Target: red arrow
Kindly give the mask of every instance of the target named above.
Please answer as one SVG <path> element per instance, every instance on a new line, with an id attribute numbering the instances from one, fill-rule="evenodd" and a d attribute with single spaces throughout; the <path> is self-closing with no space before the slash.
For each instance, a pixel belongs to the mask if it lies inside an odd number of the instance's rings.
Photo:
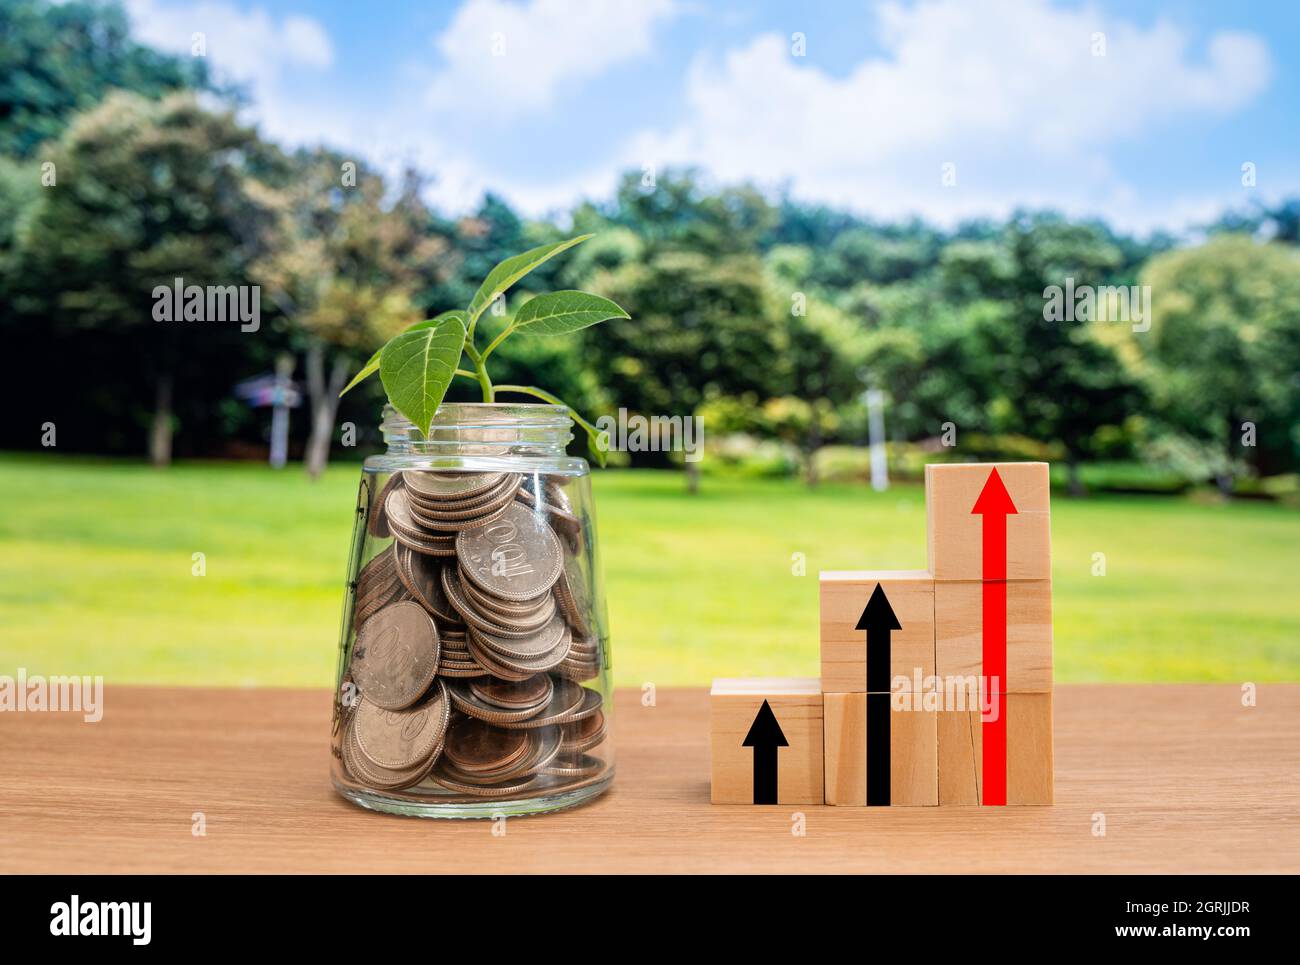
<path id="1" fill-rule="evenodd" d="M 1007 613 L 1006 590 L 1007 566 L 1006 517 L 1018 512 L 996 468 L 991 472 L 970 513 L 983 516 L 982 547 L 983 608 L 982 621 L 982 696 L 1005 691 L 1007 655 Z M 1006 805 L 1006 761 L 1007 753 L 1005 700 L 999 699 L 996 717 L 982 721 L 983 801 L 984 805 Z"/>

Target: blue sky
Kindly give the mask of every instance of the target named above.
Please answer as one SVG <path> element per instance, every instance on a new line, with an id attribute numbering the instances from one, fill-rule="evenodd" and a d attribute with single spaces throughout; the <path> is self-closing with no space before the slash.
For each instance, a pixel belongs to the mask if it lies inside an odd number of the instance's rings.
<path id="1" fill-rule="evenodd" d="M 324 142 L 393 171 L 413 162 L 434 176 L 430 200 L 452 213 L 470 208 L 491 188 L 532 215 L 562 209 L 581 197 L 605 197 L 621 172 L 692 163 L 720 184 L 745 180 L 884 218 L 918 214 L 943 223 L 1028 205 L 1103 217 L 1130 230 L 1195 226 L 1225 209 L 1300 193 L 1300 19 L 1292 2 L 1191 3 L 1184 0 L 1066 3 L 1037 0 L 751 3 L 692 0 L 475 0 L 363 4 L 329 0 L 124 0 L 141 40 L 188 54 L 194 32 L 204 33 L 209 63 L 219 75 L 246 84 L 254 99 L 247 115 L 271 137 L 291 144 Z M 1256 186 L 1242 186 L 1242 164 L 1254 164 Z"/>

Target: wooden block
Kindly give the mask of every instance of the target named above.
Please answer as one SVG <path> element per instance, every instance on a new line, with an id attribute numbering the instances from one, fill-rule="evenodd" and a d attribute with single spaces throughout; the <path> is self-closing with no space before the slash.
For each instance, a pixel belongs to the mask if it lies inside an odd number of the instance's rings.
<path id="1" fill-rule="evenodd" d="M 1050 693 L 1000 695 L 1000 713 L 1005 713 L 1007 729 L 1007 805 L 1047 805 L 1053 803 L 1053 773 L 1052 696 Z M 943 710 L 938 713 L 938 789 L 940 806 L 983 804 L 983 726 L 980 711 Z"/>
<path id="2" fill-rule="evenodd" d="M 900 689 L 911 690 L 924 688 L 918 682 L 935 674 L 934 582 L 927 571 L 829 571 L 820 573 L 819 593 L 822 688 L 827 693 L 864 692 L 868 690 L 868 630 L 858 628 L 868 603 L 879 585 L 900 628 L 889 633 L 889 679 L 905 678 Z M 887 685 L 870 687 L 874 692 L 886 692 L 897 688 Z"/>
<path id="3" fill-rule="evenodd" d="M 1007 681 L 995 689 L 1004 693 L 1038 693 L 1050 691 L 1053 683 L 1052 583 L 1044 581 L 1010 581 L 993 588 L 994 593 L 1005 591 L 1006 611 Z M 968 678 L 974 682 L 983 675 L 983 612 L 986 589 L 982 582 L 958 582 L 944 581 L 935 583 L 935 628 L 936 672 L 945 688 L 957 678 Z M 970 693 L 977 694 L 979 689 L 969 689 Z"/>
<path id="4" fill-rule="evenodd" d="M 823 779 L 823 699 L 818 678 L 714 679 L 710 702 L 711 734 L 712 802 L 716 804 L 822 804 L 824 800 Z"/>
<path id="5" fill-rule="evenodd" d="M 981 801 L 982 761 L 981 716 L 978 710 L 940 710 L 937 715 L 938 757 L 938 793 L 940 806 L 978 805 Z"/>
<path id="6" fill-rule="evenodd" d="M 824 693 L 824 744 L 825 800 L 826 805 L 866 806 L 866 693 Z"/>
<path id="7" fill-rule="evenodd" d="M 1005 518 L 1007 559 L 1005 579 L 1018 580 L 1050 580 L 1050 495 L 1047 463 L 927 464 L 925 473 L 929 570 L 936 580 L 984 580 L 982 547 L 985 522 Z M 995 467 L 1017 512 L 1003 517 L 985 516 L 972 511 Z"/>
<path id="8" fill-rule="evenodd" d="M 1009 694 L 1004 697 L 1007 720 L 1007 805 L 1051 805 L 1054 799 L 1052 693 L 1039 694 Z"/>
<path id="9" fill-rule="evenodd" d="M 865 806 L 868 802 L 868 782 L 874 773 L 872 755 L 875 751 L 871 731 L 875 724 L 869 705 L 878 701 L 886 709 L 889 732 L 887 745 L 889 790 L 888 804 L 895 806 L 932 806 L 938 804 L 937 713 L 919 706 L 912 710 L 912 694 L 901 692 L 897 695 L 857 693 L 825 693 L 825 800 L 828 805 Z"/>
<path id="10" fill-rule="evenodd" d="M 891 710 L 891 804 L 895 806 L 934 806 L 938 804 L 937 715 L 935 711 L 922 709 L 898 709 L 898 701 L 916 695 L 900 694 L 893 697 L 894 706 Z M 872 741 L 868 731 L 868 745 Z"/>

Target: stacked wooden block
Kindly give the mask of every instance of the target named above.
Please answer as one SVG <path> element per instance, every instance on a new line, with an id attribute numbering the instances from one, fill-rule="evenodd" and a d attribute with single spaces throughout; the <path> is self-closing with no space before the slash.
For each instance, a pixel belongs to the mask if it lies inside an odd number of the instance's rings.
<path id="1" fill-rule="evenodd" d="M 822 572 L 820 579 L 821 678 L 715 680 L 712 691 L 713 802 L 849 805 L 950 805 L 1049 804 L 1052 800 L 1052 641 L 1048 465 L 1043 463 L 929 465 L 925 473 L 929 570 Z"/>

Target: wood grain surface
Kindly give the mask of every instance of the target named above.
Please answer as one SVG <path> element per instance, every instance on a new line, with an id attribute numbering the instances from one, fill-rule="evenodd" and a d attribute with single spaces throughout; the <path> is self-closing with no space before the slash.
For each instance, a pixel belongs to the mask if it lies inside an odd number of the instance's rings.
<path id="1" fill-rule="evenodd" d="M 1056 805 L 1042 808 L 937 808 L 723 807 L 709 805 L 707 690 L 660 690 L 656 707 L 641 706 L 639 691 L 619 692 L 617 703 L 618 774 L 612 791 L 592 805 L 547 817 L 510 819 L 505 836 L 493 836 L 491 822 L 417 820 L 367 813 L 340 799 L 329 786 L 327 734 L 331 699 L 326 691 L 107 688 L 103 721 L 88 725 L 76 714 L 0 713 L 0 872 L 1018 872 L 1300 872 L 1300 685 L 1261 685 L 1256 708 L 1244 707 L 1233 685 L 1073 686 L 1056 690 Z M 193 814 L 206 816 L 206 836 L 191 835 Z M 792 835 L 796 811 L 805 814 L 806 835 Z M 1093 834 L 1104 814 L 1105 836 Z"/>

